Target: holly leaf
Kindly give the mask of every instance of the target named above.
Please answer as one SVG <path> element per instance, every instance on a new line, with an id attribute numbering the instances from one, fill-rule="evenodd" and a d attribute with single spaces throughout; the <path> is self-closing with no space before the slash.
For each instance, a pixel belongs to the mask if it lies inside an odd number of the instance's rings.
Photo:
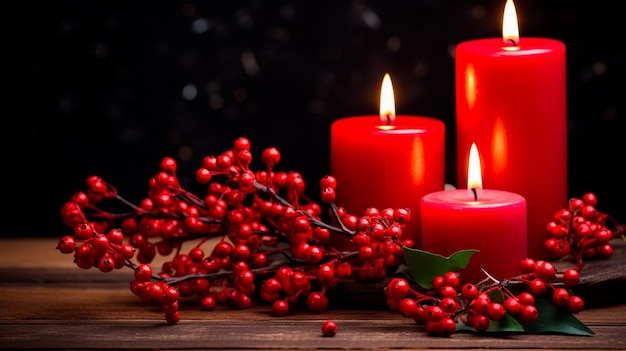
<path id="1" fill-rule="evenodd" d="M 432 281 L 434 277 L 445 274 L 450 271 L 458 272 L 467 266 L 472 255 L 479 251 L 473 249 L 457 251 L 448 257 L 417 249 L 414 249 L 403 246 L 403 251 L 405 262 L 409 269 L 411 276 L 415 282 L 424 288 L 428 289 L 432 288 Z"/>
<path id="2" fill-rule="evenodd" d="M 524 324 L 524 328 L 527 333 L 539 334 L 540 333 L 559 333 L 573 335 L 590 336 L 596 334 L 570 312 L 565 309 L 555 305 L 549 297 L 536 297 L 535 304 L 539 312 L 539 315 L 536 321 Z"/>

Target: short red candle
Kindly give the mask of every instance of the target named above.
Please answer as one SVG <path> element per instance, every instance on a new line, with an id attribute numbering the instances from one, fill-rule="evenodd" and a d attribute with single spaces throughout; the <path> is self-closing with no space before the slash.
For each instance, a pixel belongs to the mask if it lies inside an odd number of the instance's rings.
<path id="1" fill-rule="evenodd" d="M 565 46 L 562 42 L 550 39 L 513 37 L 505 42 L 504 38 L 481 39 L 464 42 L 458 45 L 455 50 L 456 80 L 457 175 L 459 187 L 466 182 L 467 156 L 472 140 L 481 148 L 491 151 L 482 155 L 484 177 L 490 180 L 490 187 L 520 194 L 526 198 L 528 207 L 528 254 L 534 258 L 546 258 L 544 243 L 547 237 L 545 229 L 555 212 L 567 204 L 568 197 L 567 170 L 567 142 Z"/>
<path id="2" fill-rule="evenodd" d="M 423 195 L 444 188 L 445 146 L 445 124 L 438 119 L 421 116 L 394 116 L 396 118 L 390 124 L 384 123 L 380 115 L 346 117 L 333 122 L 331 129 L 331 174 L 337 179 L 336 202 L 337 206 L 343 207 L 350 213 L 360 217 L 367 208 L 375 207 L 380 210 L 387 208 L 410 208 L 412 218 L 403 231 L 403 238 L 412 239 L 418 248 L 420 244 L 420 200 Z"/>
<path id="3" fill-rule="evenodd" d="M 448 256 L 460 250 L 475 249 L 479 251 L 473 254 L 467 267 L 461 271 L 462 282 L 477 283 L 486 277 L 481 268 L 497 279 L 509 278 L 521 274 L 520 261 L 527 257 L 527 222 L 526 201 L 524 197 L 518 194 L 506 191 L 487 189 L 478 189 L 476 201 L 471 190 L 462 189 L 433 192 L 424 196 L 421 201 L 422 227 L 422 242 L 423 250 L 433 253 Z"/>

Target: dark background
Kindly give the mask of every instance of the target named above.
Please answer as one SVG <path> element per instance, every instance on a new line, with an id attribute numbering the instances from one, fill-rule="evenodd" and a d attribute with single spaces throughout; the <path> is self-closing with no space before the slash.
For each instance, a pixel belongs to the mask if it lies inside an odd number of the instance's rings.
<path id="1" fill-rule="evenodd" d="M 257 167 L 262 150 L 273 145 L 283 153 L 277 169 L 301 171 L 307 183 L 307 194 L 317 197 L 319 179 L 329 172 L 329 134 L 332 121 L 350 115 L 377 114 L 380 85 L 384 73 L 390 73 L 394 84 L 397 114 L 426 115 L 444 120 L 447 130 L 446 182 L 455 184 L 454 73 L 453 46 L 465 40 L 500 36 L 504 0 L 322 1 L 53 1 L 13 1 L 3 9 L 4 126 L 3 131 L 6 158 L 4 165 L 5 208 L 9 208 L 5 234 L 23 236 L 59 236 L 66 232 L 58 210 L 74 192 L 85 189 L 85 178 L 96 173 L 111 183 L 130 201 L 137 202 L 147 195 L 147 181 L 158 171 L 158 162 L 166 155 L 179 160 L 179 176 L 184 185 L 195 190 L 194 173 L 204 156 L 224 152 L 239 135 L 250 138 Z M 626 222 L 626 193 L 622 176 L 625 126 L 624 86 L 626 57 L 624 47 L 623 13 L 617 1 L 600 0 L 592 2 L 517 0 L 516 4 L 521 36 L 549 37 L 563 41 L 567 47 L 569 196 L 581 196 L 590 190 L 598 194 L 600 209 Z"/>

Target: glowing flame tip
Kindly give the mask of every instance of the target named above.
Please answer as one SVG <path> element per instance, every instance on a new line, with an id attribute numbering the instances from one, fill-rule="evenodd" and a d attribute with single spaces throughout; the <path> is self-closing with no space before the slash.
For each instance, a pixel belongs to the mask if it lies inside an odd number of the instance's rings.
<path id="1" fill-rule="evenodd" d="M 482 189 L 482 176 L 479 153 L 476 144 L 472 143 L 470 150 L 468 170 L 468 189 Z"/>
<path id="2" fill-rule="evenodd" d="M 381 90 L 380 101 L 380 119 L 382 124 L 391 125 L 395 119 L 395 101 L 392 83 L 390 76 L 387 72 L 383 79 Z"/>
<path id="3" fill-rule="evenodd" d="M 503 22 L 502 33 L 504 42 L 508 45 L 512 44 L 513 46 L 517 46 L 519 42 L 519 32 L 518 21 L 516 11 L 513 0 L 507 0 L 505 6 L 503 18 Z"/>

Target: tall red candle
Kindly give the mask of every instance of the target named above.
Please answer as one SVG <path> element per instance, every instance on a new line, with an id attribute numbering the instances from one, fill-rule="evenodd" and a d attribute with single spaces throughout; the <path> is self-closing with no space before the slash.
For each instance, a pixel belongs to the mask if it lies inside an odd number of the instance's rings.
<path id="1" fill-rule="evenodd" d="M 423 195 L 444 188 L 445 144 L 445 126 L 443 122 L 432 117 L 395 115 L 395 111 L 390 78 L 386 74 L 381 91 L 381 115 L 356 116 L 343 118 L 332 123 L 331 130 L 331 174 L 337 179 L 336 204 L 357 216 L 362 215 L 367 208 L 374 207 L 380 210 L 387 208 L 408 208 L 411 212 L 411 220 L 403 230 L 403 238 L 412 239 L 417 247 L 421 246 L 420 231 L 420 200 Z"/>
<path id="2" fill-rule="evenodd" d="M 467 157 L 471 143 L 475 141 L 477 146 L 491 151 L 482 155 L 484 177 L 490 179 L 491 187 L 518 193 L 526 198 L 528 215 L 528 254 L 535 258 L 545 258 L 544 242 L 547 238 L 545 228 L 555 212 L 566 204 L 568 199 L 567 181 L 566 61 L 565 45 L 560 41 L 541 38 L 519 38 L 515 11 L 512 1 L 508 0 L 503 23 L 503 38 L 481 39 L 464 42 L 458 45 L 455 51 L 457 154 L 458 185 L 466 183 Z"/>
<path id="3" fill-rule="evenodd" d="M 527 223 L 526 200 L 519 194 L 502 190 L 482 189 L 479 169 L 477 176 L 479 180 L 478 185 L 468 185 L 468 188 L 435 192 L 425 195 L 421 201 L 422 227 L 422 242 L 423 250 L 433 253 L 448 256 L 460 250 L 475 249 L 479 251 L 473 254 L 467 267 L 460 272 L 463 283 L 477 283 L 486 277 L 482 270 L 499 280 L 512 277 L 520 274 L 520 261 L 527 257 Z M 471 169 L 480 165 L 477 148 L 473 148 L 475 161 L 467 168 Z M 468 189 L 475 188 L 476 194 Z M 471 178 L 469 184 L 474 183 Z"/>

